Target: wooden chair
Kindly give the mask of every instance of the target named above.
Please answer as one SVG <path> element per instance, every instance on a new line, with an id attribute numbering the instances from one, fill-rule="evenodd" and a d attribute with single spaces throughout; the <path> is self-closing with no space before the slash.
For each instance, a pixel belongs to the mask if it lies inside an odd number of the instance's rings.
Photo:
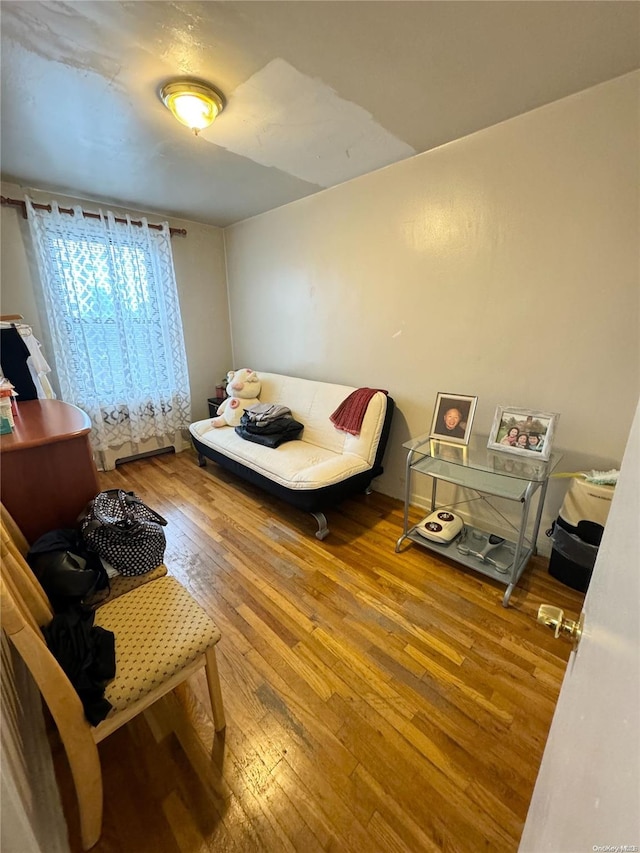
<path id="1" fill-rule="evenodd" d="M 101 771 L 97 744 L 204 666 L 206 672 L 215 730 L 220 731 L 226 726 L 215 651 L 221 632 L 177 580 L 167 576 L 127 593 L 96 609 L 94 624 L 115 634 L 117 676 L 106 687 L 105 697 L 113 706 L 106 718 L 94 728 L 87 722 L 81 702 L 74 688 L 48 647 L 40 629 L 51 621 L 53 615 L 47 598 L 3 522 L 0 526 L 0 545 L 3 569 L 0 585 L 2 627 L 31 672 L 56 724 L 69 761 L 79 805 L 82 843 L 86 851 L 96 844 L 101 834 L 103 800 Z"/>
<path id="2" fill-rule="evenodd" d="M 158 579 L 167 575 L 167 566 L 162 564 L 149 572 L 136 576 L 128 576 L 118 575 L 110 580 L 109 590 L 106 596 L 102 590 L 95 594 L 92 599 L 84 603 L 90 606 L 100 606 L 147 583 Z M 22 557 L 26 557 L 29 550 L 29 544 L 16 523 L 4 505 L 0 503 L 0 522 L 6 530 Z"/>

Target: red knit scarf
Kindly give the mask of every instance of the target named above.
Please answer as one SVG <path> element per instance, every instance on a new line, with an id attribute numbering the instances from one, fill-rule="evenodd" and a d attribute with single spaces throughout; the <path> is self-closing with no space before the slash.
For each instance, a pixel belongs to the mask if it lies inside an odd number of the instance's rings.
<path id="1" fill-rule="evenodd" d="M 367 388 L 359 388 L 352 392 L 338 407 L 329 418 L 336 428 L 354 435 L 359 435 L 364 417 L 369 403 L 372 397 L 379 391 L 387 396 L 387 390 Z"/>

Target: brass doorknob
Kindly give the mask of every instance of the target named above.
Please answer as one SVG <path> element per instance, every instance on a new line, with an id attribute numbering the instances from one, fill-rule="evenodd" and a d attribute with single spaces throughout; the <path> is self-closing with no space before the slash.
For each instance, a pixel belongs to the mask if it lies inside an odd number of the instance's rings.
<path id="1" fill-rule="evenodd" d="M 565 637 L 573 642 L 574 648 L 576 648 L 580 640 L 582 634 L 584 618 L 584 613 L 582 613 L 578 621 L 569 620 L 564 618 L 564 611 L 560 608 L 552 605 L 542 604 L 539 608 L 537 617 L 537 621 L 553 630 L 555 638 L 561 636 Z"/>

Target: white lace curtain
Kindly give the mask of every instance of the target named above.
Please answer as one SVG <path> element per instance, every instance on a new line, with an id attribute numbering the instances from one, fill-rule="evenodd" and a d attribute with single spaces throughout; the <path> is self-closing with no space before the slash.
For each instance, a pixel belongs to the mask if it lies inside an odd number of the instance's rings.
<path id="1" fill-rule="evenodd" d="M 62 399 L 78 406 L 90 416 L 93 425 L 91 440 L 95 451 L 104 451 L 130 442 L 135 452 L 142 441 L 172 434 L 188 426 L 191 420 L 191 402 L 184 342 L 168 225 L 163 223 L 162 230 L 150 230 L 143 218 L 141 226 L 118 223 L 109 211 L 97 219 L 84 218 L 82 207 L 74 207 L 74 215 L 62 214 L 53 202 L 51 212 L 35 209 L 27 197 L 27 214 L 39 269 L 45 313 Z"/>

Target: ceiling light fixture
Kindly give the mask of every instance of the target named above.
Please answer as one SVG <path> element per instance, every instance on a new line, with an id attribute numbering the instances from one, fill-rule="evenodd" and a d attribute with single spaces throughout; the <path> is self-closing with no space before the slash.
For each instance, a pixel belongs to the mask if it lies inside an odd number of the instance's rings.
<path id="1" fill-rule="evenodd" d="M 225 100 L 221 93 L 208 84 L 197 81 L 170 82 L 160 89 L 160 96 L 163 102 L 179 122 L 190 128 L 196 136 L 203 129 L 211 125 L 217 116 L 225 106 Z"/>

